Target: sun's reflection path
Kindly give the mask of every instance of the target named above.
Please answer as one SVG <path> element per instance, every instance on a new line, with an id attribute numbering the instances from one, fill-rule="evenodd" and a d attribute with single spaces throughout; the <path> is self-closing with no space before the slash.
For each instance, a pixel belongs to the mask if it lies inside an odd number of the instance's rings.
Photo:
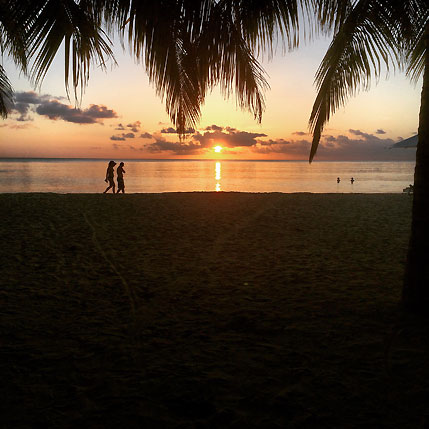
<path id="1" fill-rule="evenodd" d="M 221 187 L 220 183 L 221 177 L 221 164 L 220 162 L 216 162 L 215 167 L 215 176 L 216 184 L 215 191 L 217 192 L 221 191 Z"/>

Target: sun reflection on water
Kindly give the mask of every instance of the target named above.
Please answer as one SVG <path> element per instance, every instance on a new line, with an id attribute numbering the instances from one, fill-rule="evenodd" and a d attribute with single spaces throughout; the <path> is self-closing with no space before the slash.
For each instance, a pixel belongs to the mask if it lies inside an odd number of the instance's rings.
<path id="1" fill-rule="evenodd" d="M 221 191 L 221 187 L 220 183 L 221 177 L 221 164 L 220 162 L 216 162 L 215 167 L 215 178 L 216 182 L 215 191 L 217 192 Z"/>

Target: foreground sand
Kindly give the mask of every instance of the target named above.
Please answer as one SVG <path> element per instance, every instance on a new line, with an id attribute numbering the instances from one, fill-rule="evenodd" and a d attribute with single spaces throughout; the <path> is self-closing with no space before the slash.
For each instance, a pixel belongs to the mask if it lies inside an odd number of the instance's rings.
<path id="1" fill-rule="evenodd" d="M 429 409 L 429 330 L 422 321 L 401 314 L 398 304 L 410 225 L 411 199 L 405 195 L 186 193 L 167 194 L 109 195 L 0 194 L 1 231 L 0 266 L 1 281 L 0 371 L 1 427 L 186 428 L 203 427 L 355 428 L 423 428 Z"/>

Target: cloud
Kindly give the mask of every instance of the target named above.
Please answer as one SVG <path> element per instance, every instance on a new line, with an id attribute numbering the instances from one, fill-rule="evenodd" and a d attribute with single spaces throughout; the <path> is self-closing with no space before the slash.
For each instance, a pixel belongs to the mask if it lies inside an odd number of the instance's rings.
<path id="1" fill-rule="evenodd" d="M 201 147 L 198 143 L 192 142 L 171 142 L 160 139 L 155 139 L 157 140 L 153 143 L 145 145 L 145 147 L 149 152 L 154 153 L 160 153 L 166 151 L 171 152 L 177 155 L 193 155 L 201 153 Z"/>
<path id="2" fill-rule="evenodd" d="M 202 134 L 198 132 L 192 136 L 192 139 L 200 143 L 201 147 L 210 147 L 215 144 L 220 144 L 224 146 L 229 148 L 240 147 L 249 147 L 253 146 L 257 144 L 256 138 L 261 137 L 267 137 L 267 135 L 263 133 L 251 133 L 244 131 L 239 131 L 234 128 L 226 127 L 225 129 L 227 132 L 222 131 L 206 132 Z"/>
<path id="3" fill-rule="evenodd" d="M 373 161 L 404 160 L 414 160 L 414 155 L 413 151 L 390 150 L 393 140 L 389 138 L 381 138 L 369 133 L 360 130 L 350 129 L 349 131 L 350 135 L 341 134 L 337 136 L 329 135 L 322 136 L 315 159 L 320 161 L 327 160 L 347 161 L 354 160 Z M 308 159 L 310 151 L 311 143 L 309 140 L 287 140 L 281 139 L 271 140 L 258 140 L 257 144 L 251 148 L 252 151 L 261 154 L 283 154 L 287 157 L 295 159 Z"/>
<path id="4" fill-rule="evenodd" d="M 294 135 L 303 136 L 308 135 L 308 133 L 300 131 L 297 131 L 292 133 Z"/>
<path id="5" fill-rule="evenodd" d="M 219 126 L 212 124 L 214 125 L 208 126 L 206 127 L 205 130 L 210 131 L 210 130 L 217 131 L 222 131 L 223 129 L 224 128 Z"/>
<path id="6" fill-rule="evenodd" d="M 63 104 L 56 100 L 41 103 L 36 109 L 36 113 L 40 115 L 45 116 L 52 120 L 57 120 L 59 119 L 68 122 L 83 124 L 88 124 L 101 123 L 103 119 L 116 118 L 117 114 L 112 110 L 106 108 L 108 107 L 101 105 L 96 105 L 92 104 L 88 109 L 83 110 L 74 108 L 69 105 Z"/>
<path id="7" fill-rule="evenodd" d="M 139 151 L 143 151 L 145 147 L 139 148 L 134 147 L 136 146 L 124 144 L 119 144 L 113 143 L 112 146 L 114 150 L 119 150 L 123 151 L 124 150 Z"/>
<path id="8" fill-rule="evenodd" d="M 127 149 L 133 151 L 138 151 L 143 149 L 138 149 L 135 147 L 131 145 L 121 145 L 120 148 L 122 150 Z M 116 146 L 118 146 L 117 144 Z"/>
<path id="9" fill-rule="evenodd" d="M 125 140 L 130 138 L 134 138 L 136 136 L 132 133 L 123 133 L 120 135 L 114 135 L 109 138 L 112 140 L 121 141 L 125 141 Z"/>
<path id="10" fill-rule="evenodd" d="M 12 108 L 12 114 L 18 115 L 15 120 L 21 122 L 33 120 L 30 114 L 35 113 L 39 115 L 44 116 L 52 120 L 62 120 L 73 123 L 86 124 L 102 123 L 103 119 L 117 118 L 117 113 L 103 105 L 91 104 L 89 108 L 82 110 L 60 102 L 65 97 L 57 97 L 46 94 L 38 94 L 32 91 L 27 92 L 17 92 L 14 96 L 14 104 Z"/>
<path id="11" fill-rule="evenodd" d="M 169 127 L 170 128 L 165 128 L 161 129 L 161 131 L 160 132 L 164 134 L 177 134 L 177 132 L 175 128 Z"/>
<path id="12" fill-rule="evenodd" d="M 360 130 L 349 129 L 349 132 L 354 135 L 360 136 L 364 138 L 364 140 L 369 141 L 381 141 L 381 139 L 377 137 L 372 134 L 367 133 L 363 132 Z"/>
<path id="13" fill-rule="evenodd" d="M 152 138 L 152 135 L 150 133 L 146 132 L 142 134 L 141 133 L 140 138 L 148 139 Z"/>
<path id="14" fill-rule="evenodd" d="M 13 104 L 9 107 L 11 111 L 12 116 L 17 115 L 14 119 L 19 122 L 32 121 L 33 117 L 29 115 L 34 112 L 34 106 L 52 100 L 61 100 L 65 97 L 57 97 L 46 94 L 40 95 L 33 91 L 28 91 L 26 92 L 16 92 L 14 95 Z"/>
<path id="15" fill-rule="evenodd" d="M 141 126 L 141 122 L 140 121 L 136 121 L 134 122 L 126 124 L 128 125 L 124 125 L 121 123 L 117 124 L 117 125 L 114 129 L 118 131 L 128 131 L 127 133 L 123 133 L 120 135 L 116 135 L 114 139 L 110 138 L 113 140 L 122 140 L 128 138 L 134 138 L 135 134 L 133 133 L 138 133 L 140 130 Z M 142 138 L 150 138 L 151 134 L 145 133 L 140 136 L 146 135 L 146 136 Z"/>
<path id="16" fill-rule="evenodd" d="M 205 152 L 211 151 L 213 146 L 218 145 L 231 149 L 237 147 L 254 147 L 257 143 L 257 138 L 268 137 L 263 133 L 253 133 L 245 131 L 240 131 L 231 127 L 223 127 L 214 125 L 205 128 L 205 133 L 196 132 L 191 136 L 188 141 L 176 142 L 167 141 L 160 136 L 156 137 L 147 133 L 141 135 L 142 138 L 155 138 L 156 142 L 145 145 L 147 150 L 154 153 L 159 153 L 164 151 L 173 153 L 177 155 L 193 155 L 202 154 Z M 163 134 L 173 134 L 173 128 L 164 128 Z"/>
<path id="17" fill-rule="evenodd" d="M 112 140 L 120 141 L 124 141 L 127 139 L 131 139 L 135 138 L 135 134 L 131 132 L 127 133 L 123 133 L 119 135 L 114 135 L 109 138 Z"/>
<path id="18" fill-rule="evenodd" d="M 339 135 L 335 137 L 331 136 L 327 139 L 322 140 L 320 153 L 321 159 L 326 158 L 338 160 L 388 160 L 401 159 L 403 154 L 392 152 L 389 148 L 395 142 L 389 138 L 382 139 L 372 134 L 363 132 L 359 130 L 349 130 L 353 137 L 345 135 Z M 353 136 L 357 136 L 362 138 L 354 138 Z"/>
<path id="19" fill-rule="evenodd" d="M 16 92 L 14 95 L 15 102 L 19 103 L 36 104 L 40 104 L 43 102 L 48 101 L 53 99 L 58 100 L 62 100 L 66 99 L 64 97 L 60 97 L 52 96 L 48 94 L 37 94 L 36 92 L 32 91 L 29 91 L 25 92 Z"/>
<path id="20" fill-rule="evenodd" d="M 133 123 L 127 124 L 127 128 L 136 133 L 138 132 L 141 126 L 141 122 L 140 121 L 136 121 Z"/>
<path id="21" fill-rule="evenodd" d="M 267 141 L 258 141 L 257 145 L 252 148 L 252 151 L 261 154 L 283 154 L 291 156 L 295 159 L 303 158 L 304 160 L 308 155 L 310 150 L 311 144 L 308 140 L 297 140 L 299 141 L 291 140 L 279 139 L 273 140 L 271 139 Z"/>
<path id="22" fill-rule="evenodd" d="M 164 134 L 176 134 L 178 133 L 176 129 L 172 127 L 167 127 L 169 128 L 162 128 L 160 132 Z M 185 134 L 190 134 L 195 133 L 195 129 L 190 127 L 191 128 L 189 128 L 185 130 Z"/>
<path id="23" fill-rule="evenodd" d="M 112 109 L 108 109 L 107 107 L 103 105 L 99 105 L 91 104 L 89 108 L 82 111 L 82 112 L 85 116 L 93 118 L 97 120 L 98 119 L 105 119 L 116 118 L 117 114 Z"/>
<path id="24" fill-rule="evenodd" d="M 376 134 L 386 134 L 386 132 L 382 129 L 377 129 L 376 132 Z"/>
<path id="25" fill-rule="evenodd" d="M 261 146 L 270 146 L 280 144 L 290 144 L 290 141 L 288 141 L 283 139 L 279 139 L 273 140 L 274 139 L 270 139 L 265 141 L 263 140 L 258 140 L 257 144 Z"/>
<path id="26" fill-rule="evenodd" d="M 1 128 L 9 128 L 13 130 L 25 130 L 28 128 L 36 128 L 34 125 L 30 124 L 13 124 L 7 123 L 9 124 L 4 124 L 0 125 Z"/>

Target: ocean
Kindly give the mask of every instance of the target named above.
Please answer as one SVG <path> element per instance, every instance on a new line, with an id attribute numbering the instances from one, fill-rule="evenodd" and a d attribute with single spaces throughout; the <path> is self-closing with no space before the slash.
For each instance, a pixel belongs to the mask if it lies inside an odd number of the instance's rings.
<path id="1" fill-rule="evenodd" d="M 175 192 L 211 191 L 258 192 L 277 192 L 288 193 L 301 192 L 326 193 L 401 193 L 405 187 L 413 183 L 414 162 L 322 162 L 314 161 L 311 165 L 306 161 L 265 161 L 181 160 L 117 160 L 124 162 L 126 193 L 152 193 Z M 108 160 L 90 159 L 0 159 L 0 193 L 34 192 L 77 193 L 101 193 L 106 189 L 105 177 Z M 337 176 L 341 180 L 337 184 Z M 354 183 L 349 179 L 354 178 Z"/>

